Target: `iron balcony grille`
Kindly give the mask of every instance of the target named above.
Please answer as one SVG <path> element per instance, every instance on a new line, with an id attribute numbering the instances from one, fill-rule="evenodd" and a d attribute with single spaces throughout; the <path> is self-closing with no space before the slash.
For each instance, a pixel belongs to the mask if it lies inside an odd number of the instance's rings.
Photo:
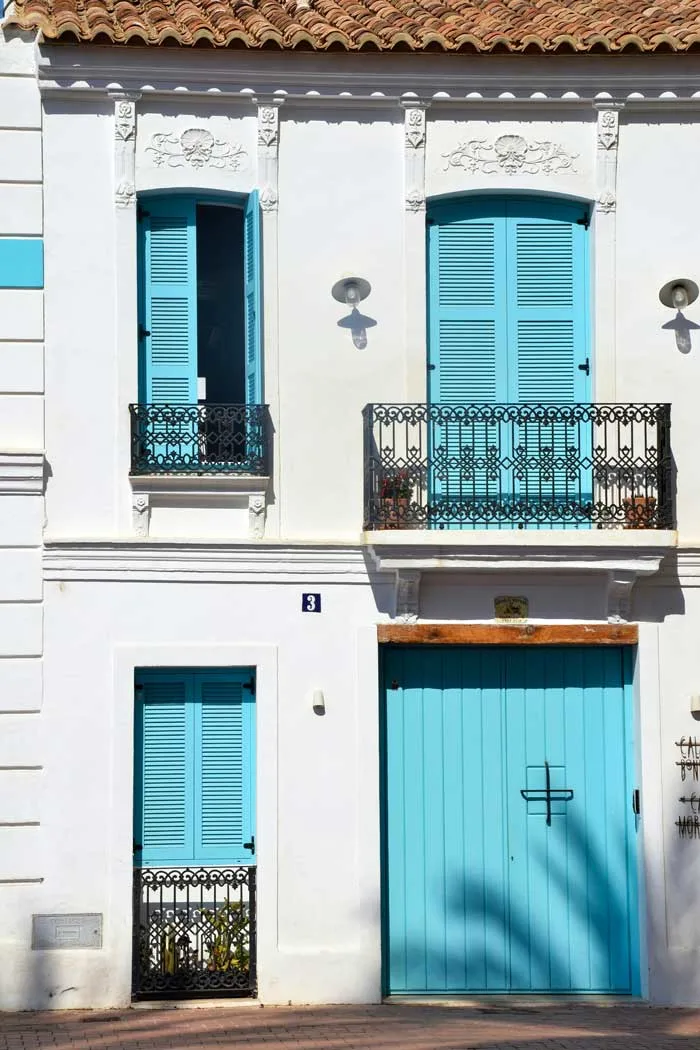
<path id="1" fill-rule="evenodd" d="M 269 414 L 267 405 L 195 404 L 131 404 L 129 408 L 131 420 L 131 474 L 138 475 L 184 473 L 237 473 L 264 476 L 267 471 Z"/>
<path id="2" fill-rule="evenodd" d="M 256 995 L 256 867 L 237 866 L 228 868 L 201 868 L 135 869 L 133 877 L 133 917 L 132 994 L 135 999 L 214 997 L 243 997 Z"/>
<path id="3" fill-rule="evenodd" d="M 369 404 L 364 410 L 365 529 L 502 527 L 507 528 L 672 528 L 674 524 L 670 435 L 670 404 L 553 404 Z"/>

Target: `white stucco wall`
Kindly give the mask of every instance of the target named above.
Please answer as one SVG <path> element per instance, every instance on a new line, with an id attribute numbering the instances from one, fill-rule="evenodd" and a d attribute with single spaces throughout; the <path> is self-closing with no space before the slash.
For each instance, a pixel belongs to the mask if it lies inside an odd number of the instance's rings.
<path id="1" fill-rule="evenodd" d="M 679 552 L 670 554 L 661 574 L 639 583 L 631 615 L 641 623 L 636 690 L 636 761 L 643 802 L 640 838 L 644 994 L 663 1002 L 699 1002 L 698 951 L 690 917 L 698 910 L 698 844 L 677 837 L 679 781 L 675 740 L 694 733 L 689 697 L 700 691 L 693 645 L 700 617 L 697 594 L 698 496 L 694 406 L 698 352 L 679 354 L 657 291 L 671 277 L 695 278 L 693 180 L 700 154 L 696 109 L 631 100 L 621 114 L 615 213 L 597 207 L 603 176 L 592 101 L 563 100 L 570 65 L 558 60 L 551 66 L 556 98 L 535 92 L 536 68 L 518 100 L 498 99 L 494 86 L 468 102 L 486 65 L 449 66 L 459 93 L 433 57 L 417 68 L 404 59 L 359 59 L 351 67 L 337 56 L 319 97 L 307 95 L 323 62 L 297 55 L 259 61 L 257 56 L 123 54 L 119 82 L 110 49 L 41 49 L 38 92 L 32 42 L 17 37 L 0 47 L 0 140 L 0 235 L 45 235 L 46 292 L 0 290 L 0 453 L 25 480 L 0 495 L 0 937 L 3 954 L 0 1007 L 115 1005 L 129 1001 L 132 803 L 133 666 L 256 665 L 258 733 L 259 984 L 262 1001 L 371 1001 L 380 998 L 377 623 L 394 615 L 394 573 L 376 574 L 360 541 L 362 522 L 362 406 L 425 397 L 425 214 L 404 204 L 421 170 L 407 155 L 400 93 L 418 91 L 428 106 L 424 162 L 427 198 L 472 192 L 555 193 L 591 203 L 593 374 L 598 400 L 671 401 L 678 484 Z M 249 548 L 246 504 L 180 494 L 152 512 L 150 541 L 137 537 L 132 519 L 127 408 L 137 397 L 135 210 L 115 205 L 115 97 L 119 89 L 136 97 L 135 188 L 139 192 L 174 189 L 242 193 L 269 185 L 271 167 L 258 139 L 257 106 L 271 97 L 279 101 L 278 206 L 264 213 L 266 395 L 276 432 L 266 542 Z M 606 573 L 501 569 L 476 575 L 434 567 L 421 582 L 421 619 L 440 622 L 490 622 L 497 593 L 526 594 L 536 623 L 604 622 L 609 611 Z M 466 142 L 492 143 L 503 134 L 557 145 L 572 162 L 555 170 L 485 172 L 450 160 Z M 104 914 L 104 947 L 98 951 L 30 951 L 32 913 L 94 911 Z M 229 167 L 157 164 L 153 138 L 194 128 L 206 128 L 240 159 Z M 348 272 L 368 278 L 373 290 L 361 309 L 376 321 L 363 351 L 337 323 L 346 311 L 330 296 L 333 283 Z M 678 66 L 641 60 L 624 75 L 657 99 Z M 610 90 L 609 66 L 576 58 L 576 90 Z M 300 611 L 302 590 L 323 591 L 324 613 L 308 617 Z M 39 567 L 42 538 L 44 418 L 46 422 L 46 547 Z M 313 689 L 324 690 L 328 712 L 322 719 L 310 709 Z M 167 73 L 127 71 L 143 62 L 163 62 Z M 46 328 L 46 406 L 43 402 L 43 324 Z M 522 555 L 534 534 L 517 533 Z"/>
<path id="2" fill-rule="evenodd" d="M 42 538 L 43 516 L 43 291 L 12 287 L 13 274 L 4 272 L 0 292 L 0 951 L 13 959 L 26 959 L 28 944 L 26 931 L 46 870 L 42 853 L 45 841 L 42 828 L 45 751 L 41 716 L 43 672 Z M 0 29 L 0 238 L 38 238 L 43 234 L 42 195 L 42 117 L 32 37 L 16 33 L 5 38 Z M 4 971 L 0 981 L 0 1006 L 23 1000 L 13 996 Z M 22 934 L 17 938 L 12 925 L 22 915 Z"/>

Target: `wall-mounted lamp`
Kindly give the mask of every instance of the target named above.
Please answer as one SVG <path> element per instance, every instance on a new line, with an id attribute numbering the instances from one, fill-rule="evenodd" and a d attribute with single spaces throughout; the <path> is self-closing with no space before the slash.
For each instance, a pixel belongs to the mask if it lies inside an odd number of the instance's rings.
<path id="1" fill-rule="evenodd" d="M 348 317 L 342 318 L 338 323 L 339 327 L 350 328 L 353 343 L 357 349 L 365 349 L 367 345 L 367 328 L 376 325 L 376 321 L 361 314 L 358 309 L 359 304 L 371 293 L 371 284 L 365 279 L 351 276 L 340 279 L 332 286 L 332 295 L 338 301 L 348 306 L 351 312 Z"/>
<path id="2" fill-rule="evenodd" d="M 695 694 L 690 696 L 690 709 L 692 717 L 697 720 L 700 720 L 700 695 Z"/>
<path id="3" fill-rule="evenodd" d="M 324 692 L 318 688 L 312 691 L 312 709 L 316 715 L 325 715 L 326 710 L 325 705 L 325 699 Z"/>
<path id="4" fill-rule="evenodd" d="M 678 278 L 668 282 L 660 289 L 659 298 L 663 305 L 676 311 L 676 318 L 664 325 L 663 329 L 674 329 L 677 348 L 683 353 L 689 353 L 692 348 L 690 330 L 699 326 L 693 322 L 689 322 L 683 315 L 683 311 L 698 298 L 699 291 L 698 286 L 695 282 L 687 278 Z"/>

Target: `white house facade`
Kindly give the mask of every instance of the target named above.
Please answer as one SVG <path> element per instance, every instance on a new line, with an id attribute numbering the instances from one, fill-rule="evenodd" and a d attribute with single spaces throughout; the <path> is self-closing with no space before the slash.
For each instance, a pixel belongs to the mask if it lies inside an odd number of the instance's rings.
<path id="1" fill-rule="evenodd" d="M 688 12 L 628 41 L 624 24 L 610 40 L 502 34 L 493 46 L 438 33 L 348 41 L 309 2 L 280 3 L 280 31 L 217 27 L 208 2 L 190 3 L 202 26 L 145 26 L 97 4 L 7 3 L 0 47 L 0 930 L 0 1009 L 120 1006 L 137 997 L 248 995 L 265 1002 L 373 1002 L 390 995 L 581 993 L 700 1003 L 700 655 L 700 491 L 696 399 L 700 383 L 700 219 L 694 190 L 700 155 L 700 67 Z"/>

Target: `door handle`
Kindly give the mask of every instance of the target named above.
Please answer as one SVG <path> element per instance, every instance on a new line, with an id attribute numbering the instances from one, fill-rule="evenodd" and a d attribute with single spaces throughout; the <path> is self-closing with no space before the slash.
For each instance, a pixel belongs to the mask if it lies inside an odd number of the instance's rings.
<path id="1" fill-rule="evenodd" d="M 632 796 L 632 808 L 633 814 L 639 816 L 641 811 L 640 800 L 640 791 L 638 788 L 633 791 Z"/>
<path id="2" fill-rule="evenodd" d="M 253 834 L 251 837 L 251 841 L 244 843 L 243 846 L 244 849 L 249 850 L 253 853 L 255 853 L 255 837 Z"/>
<path id="3" fill-rule="evenodd" d="M 587 356 L 584 363 L 582 363 L 577 366 L 579 370 L 583 371 L 588 377 L 590 374 L 590 361 Z"/>

